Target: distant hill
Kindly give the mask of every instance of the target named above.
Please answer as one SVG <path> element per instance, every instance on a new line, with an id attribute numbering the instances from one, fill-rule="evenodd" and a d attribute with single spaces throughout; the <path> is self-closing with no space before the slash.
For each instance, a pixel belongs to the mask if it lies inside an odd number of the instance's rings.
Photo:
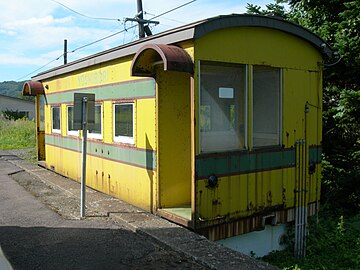
<path id="1" fill-rule="evenodd" d="M 13 81 L 3 81 L 5 82 L 0 82 L 0 95 L 4 95 L 13 97 L 22 98 L 23 98 L 22 94 L 22 90 L 24 82 L 24 81 L 19 82 Z"/>

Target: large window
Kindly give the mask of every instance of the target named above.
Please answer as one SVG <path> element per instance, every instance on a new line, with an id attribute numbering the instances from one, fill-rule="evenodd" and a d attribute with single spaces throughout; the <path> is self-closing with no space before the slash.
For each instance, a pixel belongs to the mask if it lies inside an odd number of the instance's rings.
<path id="1" fill-rule="evenodd" d="M 115 125 L 114 132 L 114 141 L 119 142 L 131 144 L 135 143 L 134 142 L 134 104 L 132 103 L 123 103 L 119 104 L 114 104 L 114 122 L 115 120 L 114 127 Z"/>
<path id="2" fill-rule="evenodd" d="M 78 136 L 78 130 L 74 129 L 74 107 L 72 106 L 68 106 L 67 109 L 67 134 L 69 135 Z"/>
<path id="3" fill-rule="evenodd" d="M 52 107 L 52 132 L 55 133 L 61 133 L 61 124 L 60 111 L 60 107 L 58 106 L 54 107 Z"/>
<path id="4" fill-rule="evenodd" d="M 88 136 L 89 138 L 100 139 L 102 139 L 102 105 L 100 104 L 96 104 L 95 107 L 95 121 L 94 126 L 90 131 L 89 129 Z"/>
<path id="5" fill-rule="evenodd" d="M 278 68 L 274 68 L 263 66 L 254 66 L 253 69 L 253 146 L 255 147 L 280 145 L 281 135 L 280 128 L 281 130 L 281 70 Z"/>
<path id="6" fill-rule="evenodd" d="M 246 103 L 245 93 L 246 83 L 246 65 L 221 63 L 217 62 L 201 62 L 200 67 L 200 136 L 200 144 L 201 152 L 217 152 L 243 149 L 246 147 L 245 142 L 245 129 L 246 125 L 245 121 Z"/>

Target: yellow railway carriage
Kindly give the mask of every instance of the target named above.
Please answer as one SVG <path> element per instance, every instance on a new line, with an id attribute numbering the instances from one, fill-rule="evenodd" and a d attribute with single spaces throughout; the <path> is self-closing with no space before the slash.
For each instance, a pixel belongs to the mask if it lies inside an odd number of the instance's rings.
<path id="1" fill-rule="evenodd" d="M 274 17 L 236 14 L 211 18 L 138 40 L 38 74 L 30 81 L 24 84 L 23 94 L 37 96 L 38 157 L 48 168 L 78 181 L 81 174 L 81 132 L 73 129 L 73 93 L 95 93 L 95 127 L 88 132 L 87 186 L 106 193 L 193 229 L 213 240 L 228 238 L 264 228 L 266 224 L 283 224 L 294 220 L 301 208 L 306 215 L 314 215 L 318 209 L 320 190 L 322 71 L 323 58 L 332 56 L 332 51 L 322 39 L 302 27 Z"/>

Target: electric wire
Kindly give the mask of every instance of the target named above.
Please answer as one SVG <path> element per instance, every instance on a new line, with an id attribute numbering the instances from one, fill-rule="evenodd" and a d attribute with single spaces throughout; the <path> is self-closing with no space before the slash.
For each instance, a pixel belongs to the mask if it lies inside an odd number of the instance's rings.
<path id="1" fill-rule="evenodd" d="M 64 4 L 62 4 L 62 3 L 55 0 L 49 0 L 56 3 L 60 5 L 74 13 L 83 17 L 85 17 L 89 19 L 98 20 L 116 21 L 121 21 L 120 19 L 110 18 L 98 17 L 94 17 L 83 14 L 69 7 Z"/>
<path id="2" fill-rule="evenodd" d="M 114 36 L 120 34 L 124 32 L 137 26 L 135 25 L 133 25 L 128 28 L 114 33 L 114 34 L 109 35 L 97 40 L 79 47 L 69 52 L 73 53 L 79 50 L 97 43 Z M 188 5 L 192 3 L 197 1 L 198 0 L 193 0 L 179 6 L 165 12 L 155 16 L 150 19 L 151 20 L 162 16 L 178 9 Z M 52 0 L 50 1 L 54 1 L 56 0 Z"/>
<path id="3" fill-rule="evenodd" d="M 64 56 L 64 53 L 62 54 L 58 57 L 57 58 L 52 60 L 44 65 L 33 71 L 17 79 L 16 81 L 21 81 L 22 79 L 27 77 L 37 72 L 46 67 L 52 63 L 59 60 L 60 58 Z"/>
<path id="4" fill-rule="evenodd" d="M 173 19 L 167 18 L 168 17 L 163 17 L 163 19 L 175 22 L 177 23 L 186 24 L 186 22 L 181 21 Z M 153 14 L 145 11 L 144 13 L 145 15 L 156 16 L 156 14 Z"/>
<path id="5" fill-rule="evenodd" d="M 138 25 L 133 25 L 125 29 L 124 29 L 120 31 L 114 33 L 110 35 L 106 36 L 102 38 L 89 43 L 76 48 L 68 52 L 69 53 L 74 53 L 79 50 L 92 45 L 114 36 L 122 33 L 127 31 L 128 30 L 136 27 Z"/>
<path id="6" fill-rule="evenodd" d="M 160 14 L 156 16 L 151 18 L 150 20 L 152 20 L 159 17 L 167 14 L 181 8 L 190 4 L 197 1 L 198 0 L 194 0 L 190 1 L 172 9 Z"/>
<path id="7" fill-rule="evenodd" d="M 130 29 L 137 27 L 137 25 L 133 25 L 127 28 L 125 26 L 124 29 L 120 31 L 114 33 L 89 43 L 76 48 L 70 51 L 66 52 L 67 53 L 74 53 L 77 51 L 97 43 L 112 37 L 119 34 L 126 32 Z M 150 19 L 151 20 L 155 19 L 181 8 L 190 4 L 197 1 L 198 0 L 193 0 L 167 11 L 155 16 Z M 62 57 L 64 56 L 64 52 L 62 55 L 44 65 L 37 69 L 23 76 L 16 80 L 18 81 L 35 73 L 49 65 L 54 62 L 58 60 Z M 50 0 L 57 3 L 78 14 L 82 16 L 88 17 L 94 19 L 96 19 L 80 13 L 76 11 L 71 9 L 55 0 Z M 118 19 L 110 19 L 112 20 L 121 21 Z M 102 19 L 100 18 L 95 18 L 98 19 Z M 105 19 L 107 18 L 102 18 Z"/>

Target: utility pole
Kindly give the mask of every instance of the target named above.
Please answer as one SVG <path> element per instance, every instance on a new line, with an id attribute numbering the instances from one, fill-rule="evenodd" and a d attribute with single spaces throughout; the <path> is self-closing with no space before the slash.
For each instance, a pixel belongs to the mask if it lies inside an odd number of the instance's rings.
<path id="1" fill-rule="evenodd" d="M 64 65 L 67 64 L 67 41 L 68 40 L 64 39 Z"/>
<path id="2" fill-rule="evenodd" d="M 141 38 L 145 37 L 144 25 L 145 24 L 140 21 L 143 20 L 143 13 L 142 0 L 137 0 L 137 12 L 138 10 L 137 16 L 139 19 L 138 25 L 139 27 L 139 38 Z"/>
<path id="3" fill-rule="evenodd" d="M 144 13 L 142 5 L 142 0 L 137 0 L 137 12 L 138 12 L 135 18 L 125 18 L 125 22 L 130 21 L 137 22 L 139 27 L 139 38 L 144 38 L 146 34 L 148 36 L 152 35 L 151 31 L 149 27 L 149 24 L 154 24 L 156 25 L 160 23 L 157 21 L 155 21 L 145 20 L 143 15 Z"/>

